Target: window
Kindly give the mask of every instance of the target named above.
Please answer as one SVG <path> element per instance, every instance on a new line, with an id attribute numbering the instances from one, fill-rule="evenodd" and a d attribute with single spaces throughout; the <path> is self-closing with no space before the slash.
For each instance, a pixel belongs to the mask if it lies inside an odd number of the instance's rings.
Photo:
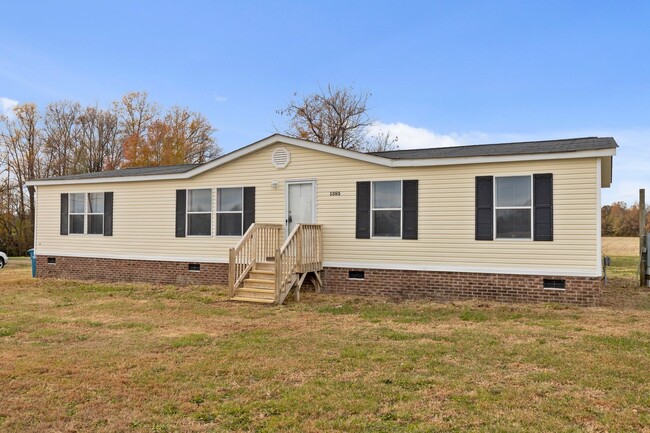
<path id="1" fill-rule="evenodd" d="M 74 193 L 69 195 L 69 234 L 84 234 L 85 216 L 85 193 Z"/>
<path id="2" fill-rule="evenodd" d="M 87 219 L 87 234 L 104 234 L 104 193 L 89 193 L 88 196 Z"/>
<path id="3" fill-rule="evenodd" d="M 212 189 L 196 189 L 187 191 L 187 236 L 211 236 L 212 217 Z"/>
<path id="4" fill-rule="evenodd" d="M 495 177 L 495 215 L 496 223 L 495 227 L 497 239 L 532 239 L 532 185 L 531 176 L 509 176 L 507 177 Z"/>
<path id="5" fill-rule="evenodd" d="M 380 181 L 378 182 L 372 182 L 371 214 L 372 232 L 372 236 L 379 237 L 401 237 L 402 199 L 402 181 Z"/>
<path id="6" fill-rule="evenodd" d="M 219 188 L 217 195 L 217 236 L 241 236 L 243 233 L 243 188 Z"/>

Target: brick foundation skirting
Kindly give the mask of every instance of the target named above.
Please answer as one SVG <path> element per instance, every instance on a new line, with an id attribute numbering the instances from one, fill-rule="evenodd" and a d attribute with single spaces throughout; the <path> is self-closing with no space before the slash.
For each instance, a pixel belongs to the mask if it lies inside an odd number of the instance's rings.
<path id="1" fill-rule="evenodd" d="M 94 258 L 86 258 L 59 256 L 37 256 L 37 278 L 55 278 L 117 282 L 127 282 L 131 281 L 146 282 L 158 284 L 194 285 L 226 285 L 228 281 L 228 264 L 224 263 L 182 262 Z M 195 264 L 200 264 L 200 271 L 189 271 L 188 267 L 190 263 Z M 56 263 L 48 263 L 48 258 L 55 259 Z"/>
<path id="2" fill-rule="evenodd" d="M 600 302 L 602 288 L 601 279 L 596 277 L 545 276 L 502 274 L 421 271 L 374 269 L 327 268 L 324 273 L 323 292 L 349 294 L 376 295 L 405 299 L 426 298 L 438 301 L 446 301 L 478 299 L 502 302 L 517 302 L 536 303 L 555 302 L 588 306 L 596 305 Z M 543 283 L 544 278 L 565 280 L 565 290 L 545 289 Z M 364 271 L 364 279 L 349 279 L 349 271 Z"/>
<path id="3" fill-rule="evenodd" d="M 371 295 L 407 299 L 426 298 L 438 301 L 477 299 L 505 302 L 555 302 L 587 306 L 598 305 L 602 290 L 601 279 L 596 277 L 545 276 L 450 272 L 349 268 L 326 268 L 322 273 L 323 283 L 323 292 L 358 295 Z M 163 284 L 192 285 L 226 285 L 228 280 L 228 265 L 224 263 L 181 262 L 69 257 L 62 256 L 37 256 L 37 276 L 43 278 L 57 278 L 108 281 L 138 281 Z M 543 278 L 565 280 L 565 290 L 543 289 Z M 349 271 L 364 271 L 364 279 L 349 279 Z M 189 263 L 200 263 L 200 272 L 187 270 Z M 48 258 L 57 260 L 54 264 L 48 263 Z"/>

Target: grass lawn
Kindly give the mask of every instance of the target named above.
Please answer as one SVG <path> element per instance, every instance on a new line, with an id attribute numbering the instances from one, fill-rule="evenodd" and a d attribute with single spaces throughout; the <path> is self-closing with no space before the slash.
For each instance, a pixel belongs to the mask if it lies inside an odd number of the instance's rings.
<path id="1" fill-rule="evenodd" d="M 442 304 L 427 302 L 393 302 L 385 300 L 304 293 L 302 302 L 273 307 L 226 302 L 225 290 L 208 287 L 181 288 L 135 284 L 104 284 L 30 279 L 27 260 L 13 260 L 0 276 L 0 432 L 118 432 L 323 431 L 370 432 L 525 431 L 553 432 L 650 431 L 650 292 L 636 289 L 627 271 L 615 271 L 602 308 L 583 308 L 547 305 L 510 305 L 482 302 Z"/>

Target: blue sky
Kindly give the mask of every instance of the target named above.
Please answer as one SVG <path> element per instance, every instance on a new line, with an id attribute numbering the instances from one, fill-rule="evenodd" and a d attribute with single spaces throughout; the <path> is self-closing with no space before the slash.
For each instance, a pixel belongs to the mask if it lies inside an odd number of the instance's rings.
<path id="1" fill-rule="evenodd" d="M 162 105 L 182 105 L 204 113 L 218 130 L 215 137 L 226 152 L 286 128 L 285 120 L 275 113 L 296 93 L 310 93 L 329 83 L 371 91 L 371 115 L 378 127 L 398 135 L 400 148 L 587 136 L 614 136 L 621 147 L 615 161 L 614 186 L 602 192 L 604 204 L 616 200 L 635 201 L 639 187 L 650 187 L 650 1 L 549 1 L 341 2 L 273 1 L 202 2 L 88 1 L 42 2 L 3 2 L 0 32 L 0 111 L 17 101 L 44 104 L 61 99 L 106 105 L 131 90 L 145 90 Z"/>

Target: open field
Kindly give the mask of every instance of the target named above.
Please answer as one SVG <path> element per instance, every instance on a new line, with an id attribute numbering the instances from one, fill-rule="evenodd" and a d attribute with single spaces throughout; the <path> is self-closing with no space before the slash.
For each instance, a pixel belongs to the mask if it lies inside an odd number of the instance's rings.
<path id="1" fill-rule="evenodd" d="M 593 432 L 606 431 L 650 432 L 650 292 L 640 292 L 629 279 L 615 274 L 606 296 L 607 307 L 587 308 L 540 305 L 506 305 L 482 302 L 439 304 L 427 302 L 390 302 L 385 300 L 304 293 L 303 302 L 275 307 L 226 303 L 224 290 L 207 287 L 180 288 L 133 284 L 109 284 L 31 280 L 26 260 L 19 260 L 0 272 L 0 430 L 8 432 L 79 431 L 110 432 L 331 431 L 372 432 L 487 431 Z"/>
<path id="2" fill-rule="evenodd" d="M 639 256 L 639 237 L 602 237 L 602 254 L 608 256 Z"/>

